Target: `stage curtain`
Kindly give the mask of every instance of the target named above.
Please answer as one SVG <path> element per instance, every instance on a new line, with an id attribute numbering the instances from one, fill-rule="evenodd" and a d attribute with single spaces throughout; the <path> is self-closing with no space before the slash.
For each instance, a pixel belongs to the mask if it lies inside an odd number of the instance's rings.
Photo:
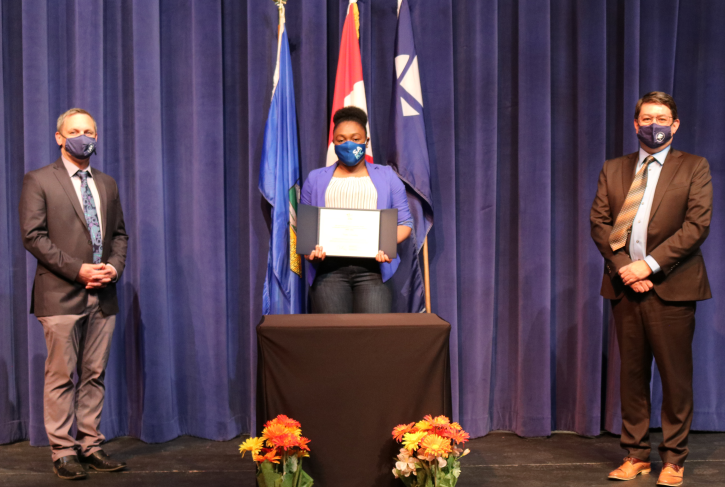
<path id="1" fill-rule="evenodd" d="M 619 430 L 618 357 L 608 303 L 599 296 L 603 262 L 589 236 L 589 210 L 603 161 L 638 149 L 632 123 L 635 101 L 646 91 L 661 90 L 674 94 L 682 123 L 673 146 L 709 158 L 715 190 L 715 220 L 703 250 L 715 299 L 698 304 L 695 340 L 695 429 L 725 431 L 725 362 L 719 357 L 725 346 L 724 303 L 725 229 L 722 224 L 725 144 L 719 120 L 725 105 L 724 3 L 717 0 L 609 0 L 597 3 L 586 0 L 409 0 L 420 66 L 436 220 L 430 235 L 433 311 L 452 324 L 451 349 L 454 416 L 476 437 L 498 428 L 534 437 L 565 429 L 588 435 Z M 107 436 L 132 435 L 153 443 L 185 434 L 220 440 L 251 432 L 255 423 L 256 325 L 259 321 L 269 232 L 268 209 L 256 187 L 276 53 L 277 11 L 271 0 L 4 0 L 1 4 L 0 139 L 0 444 L 29 438 L 34 445 L 47 444 L 41 407 L 45 346 L 39 322 L 27 313 L 35 263 L 20 244 L 17 209 L 23 174 L 53 162 L 59 154 L 52 136 L 59 113 L 79 105 L 97 116 L 101 143 L 92 163 L 118 180 L 130 241 L 127 268 L 119 286 L 120 307 L 107 376 L 102 429 Z M 287 17 L 299 122 L 301 175 L 324 164 L 340 33 L 348 0 L 289 0 Z M 376 162 L 385 163 L 390 133 L 397 0 L 359 0 L 362 56 Z M 658 426 L 661 388 L 657 374 L 653 382 L 652 426 Z"/>

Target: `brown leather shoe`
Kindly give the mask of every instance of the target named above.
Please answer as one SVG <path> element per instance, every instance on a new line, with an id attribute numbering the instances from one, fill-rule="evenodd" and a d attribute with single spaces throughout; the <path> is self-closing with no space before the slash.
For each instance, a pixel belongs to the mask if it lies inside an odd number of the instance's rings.
<path id="1" fill-rule="evenodd" d="M 651 464 L 632 457 L 626 457 L 623 464 L 617 469 L 611 472 L 608 477 L 609 479 L 626 481 L 635 479 L 640 474 L 649 474 L 651 470 Z"/>
<path id="2" fill-rule="evenodd" d="M 678 486 L 683 484 L 684 467 L 669 463 L 664 463 L 662 471 L 658 479 L 657 485 L 662 486 Z"/>

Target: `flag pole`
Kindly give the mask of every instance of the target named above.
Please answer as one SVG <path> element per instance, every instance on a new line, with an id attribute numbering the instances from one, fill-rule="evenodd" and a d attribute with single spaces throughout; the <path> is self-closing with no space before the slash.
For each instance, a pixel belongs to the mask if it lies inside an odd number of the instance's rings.
<path id="1" fill-rule="evenodd" d="M 428 239 L 426 235 L 423 246 L 424 270 L 424 283 L 425 295 L 426 313 L 431 313 L 431 305 L 430 282 L 429 267 L 428 244 Z"/>
<path id="2" fill-rule="evenodd" d="M 285 21 L 285 15 L 284 9 L 285 11 L 285 6 L 284 6 L 287 2 L 287 0 L 273 0 L 277 7 L 279 12 L 278 35 L 278 39 L 281 34 L 282 26 Z"/>

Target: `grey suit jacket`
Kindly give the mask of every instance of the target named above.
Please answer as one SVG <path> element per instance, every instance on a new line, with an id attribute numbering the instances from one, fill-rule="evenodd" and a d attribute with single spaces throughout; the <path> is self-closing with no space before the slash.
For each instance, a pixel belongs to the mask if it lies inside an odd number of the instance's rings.
<path id="1" fill-rule="evenodd" d="M 93 262 L 93 249 L 83 210 L 65 166 L 60 158 L 52 164 L 25 174 L 19 208 L 21 233 L 24 246 L 38 261 L 35 277 L 30 312 L 39 317 L 70 314 L 81 314 L 85 309 L 89 292 L 97 292 L 102 310 L 106 315 L 117 314 L 118 308 L 115 283 L 111 283 L 101 290 L 87 291 L 83 285 L 75 281 L 82 264 Z M 120 277 L 124 270 L 128 240 L 116 180 L 93 167 L 93 178 L 98 190 L 102 220 L 103 245 L 102 262 L 113 265 Z"/>
<path id="2" fill-rule="evenodd" d="M 668 153 L 656 187 L 647 232 L 647 254 L 652 256 L 661 267 L 661 271 L 650 277 L 657 295 L 665 301 L 697 301 L 712 298 L 703 257 L 700 247 L 709 234 L 712 212 L 713 192 L 708 161 L 704 158 L 674 149 Z M 619 299 L 623 294 L 625 286 L 618 274 L 620 268 L 632 262 L 629 256 L 629 237 L 624 248 L 613 253 L 609 243 L 609 237 L 617 217 L 621 210 L 635 175 L 638 152 L 606 161 L 600 174 L 597 192 L 590 214 L 591 234 L 606 262 L 600 294 L 608 299 Z"/>

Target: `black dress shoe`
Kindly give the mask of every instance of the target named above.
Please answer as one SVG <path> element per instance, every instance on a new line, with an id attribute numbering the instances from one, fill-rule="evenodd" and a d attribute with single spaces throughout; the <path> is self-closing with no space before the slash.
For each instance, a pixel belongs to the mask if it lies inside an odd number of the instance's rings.
<path id="1" fill-rule="evenodd" d="M 69 480 L 80 479 L 84 479 L 87 475 L 82 465 L 80 464 L 76 455 L 67 455 L 53 462 L 54 471 L 58 476 L 59 478 Z"/>
<path id="2" fill-rule="evenodd" d="M 103 472 L 112 472 L 121 470 L 126 467 L 126 463 L 113 461 L 106 453 L 101 450 L 99 450 L 86 457 L 81 457 L 81 462 L 98 471 Z"/>

